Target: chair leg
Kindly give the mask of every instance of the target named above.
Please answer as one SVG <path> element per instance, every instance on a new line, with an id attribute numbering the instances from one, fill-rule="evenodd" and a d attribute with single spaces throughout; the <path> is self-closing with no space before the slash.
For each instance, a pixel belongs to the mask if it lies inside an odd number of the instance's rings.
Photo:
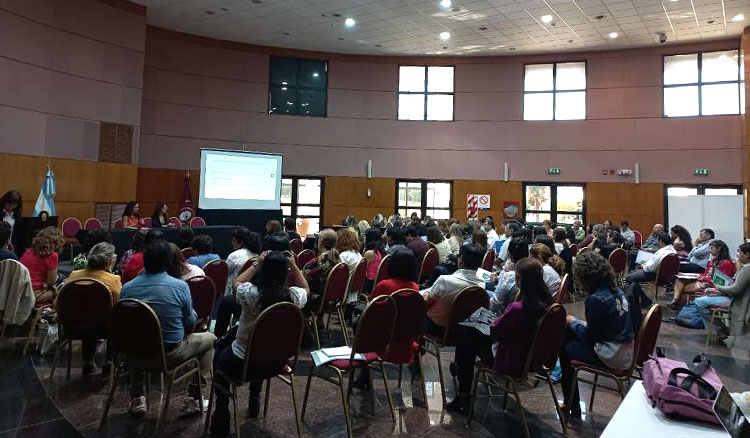
<path id="1" fill-rule="evenodd" d="M 441 393 L 443 404 L 447 403 L 445 391 L 446 389 L 444 381 L 443 371 L 441 361 L 441 356 L 440 347 L 436 344 L 434 344 L 436 352 L 436 356 L 437 360 L 438 368 L 439 379 L 441 387 Z"/>
<path id="2" fill-rule="evenodd" d="M 393 421 L 396 422 L 395 410 L 392 399 L 389 389 L 388 385 L 388 381 L 382 361 L 380 361 L 379 364 L 383 379 L 386 394 L 392 416 Z"/>
<path id="3" fill-rule="evenodd" d="M 345 344 L 348 346 L 350 345 L 349 340 L 346 323 L 345 322 L 343 309 L 340 306 L 337 310 L 337 316 L 339 320 L 340 325 L 340 329 L 341 329 Z"/>
<path id="4" fill-rule="evenodd" d="M 472 385 L 472 389 L 470 395 L 470 400 L 469 409 L 467 413 L 467 427 L 470 427 L 472 419 L 476 395 L 479 379 L 480 374 L 483 373 L 481 369 L 477 368 L 474 374 Z"/>
<path id="5" fill-rule="evenodd" d="M 706 340 L 706 346 L 707 348 L 710 344 L 711 339 L 712 335 L 712 332 L 714 321 L 716 315 L 715 311 L 712 310 L 709 324 L 708 328 L 708 332 Z"/>
<path id="6" fill-rule="evenodd" d="M 240 433 L 240 424 L 237 406 L 238 406 L 237 399 L 237 393 L 239 388 L 236 385 L 232 384 L 230 386 L 230 390 L 232 398 L 233 408 L 233 416 L 235 428 L 235 438 L 241 438 Z"/>
<path id="7" fill-rule="evenodd" d="M 117 388 L 118 383 L 118 379 L 115 378 L 111 387 L 106 401 L 100 422 L 100 426 L 99 429 L 101 430 L 107 419 L 113 397 Z"/>
<path id="8" fill-rule="evenodd" d="M 401 388 L 402 378 L 403 365 L 401 364 L 399 364 L 398 385 L 397 383 L 397 388 Z"/>
<path id="9" fill-rule="evenodd" d="M 415 356 L 417 357 L 415 359 L 419 368 L 420 376 L 420 382 L 423 399 L 425 404 L 425 408 L 429 409 L 428 405 L 428 401 L 426 389 L 426 382 L 424 376 L 424 370 L 421 361 L 421 355 L 418 350 Z"/>
<path id="10" fill-rule="evenodd" d="M 572 403 L 573 396 L 578 386 L 578 374 L 579 370 L 575 367 L 573 373 L 573 378 L 571 382 L 571 386 L 569 392 L 569 396 L 567 400 L 567 405 L 568 403 L 567 409 L 571 409 L 570 403 Z M 567 412 L 566 414 L 566 422 L 567 420 Z"/>
<path id="11" fill-rule="evenodd" d="M 313 375 L 313 370 L 311 370 L 308 376 L 304 395 L 303 400 L 303 402 L 301 414 L 301 420 L 304 421 L 304 417 L 305 415 L 309 392 Z"/>
<path id="12" fill-rule="evenodd" d="M 594 381 L 592 386 L 592 390 L 590 398 L 589 403 L 588 411 L 590 412 L 593 410 L 593 406 L 597 385 L 598 387 L 598 379 L 599 375 L 598 374 L 594 374 Z"/>
<path id="13" fill-rule="evenodd" d="M 510 385 L 509 380 L 507 377 L 506 380 L 504 387 L 503 396 L 503 403 L 502 408 L 503 412 L 507 412 L 507 406 L 508 394 L 510 391 Z M 489 390 L 489 385 L 488 388 Z"/>
<path id="14" fill-rule="evenodd" d="M 521 417 L 523 429 L 525 434 L 525 437 L 530 438 L 530 433 L 528 427 L 525 411 L 520 398 L 520 395 L 516 389 L 512 379 L 508 379 L 515 398 L 518 405 L 519 412 Z"/>
<path id="15" fill-rule="evenodd" d="M 291 375 L 289 377 L 292 396 L 293 405 L 294 411 L 297 430 L 297 438 L 301 438 L 301 424 L 299 412 L 296 398 L 295 389 L 293 378 L 295 376 Z"/>
<path id="16" fill-rule="evenodd" d="M 313 332 L 314 332 L 317 348 L 319 350 L 321 349 L 321 345 L 319 332 L 317 326 L 317 316 L 313 314 L 312 320 Z"/>
<path id="17" fill-rule="evenodd" d="M 174 375 L 174 371 L 171 371 L 167 377 L 167 387 L 165 397 L 162 404 L 162 407 L 158 420 L 157 436 L 163 436 L 163 431 L 171 396 L 171 392 L 173 387 Z"/>
<path id="18" fill-rule="evenodd" d="M 27 354 L 33 338 L 36 330 L 36 325 L 38 324 L 40 315 L 41 315 L 41 310 L 34 309 L 33 311 L 34 313 L 30 328 L 28 333 L 27 340 L 24 347 L 23 356 Z"/>
<path id="19" fill-rule="evenodd" d="M 548 371 L 544 369 L 544 375 L 545 379 L 548 384 L 556 410 L 562 429 L 564 436 L 566 433 L 566 427 L 563 414 L 560 408 L 556 395 L 555 389 Z"/>
<path id="20" fill-rule="evenodd" d="M 621 399 L 624 400 L 626 393 L 623 383 L 620 379 L 615 379 L 616 382 L 618 386 L 619 392 L 621 396 Z"/>
<path id="21" fill-rule="evenodd" d="M 147 409 L 150 409 L 151 404 L 150 402 L 151 390 L 152 392 L 151 383 L 151 373 L 147 373 L 146 376 L 146 403 Z"/>
<path id="22" fill-rule="evenodd" d="M 263 415 L 265 418 L 267 415 L 267 413 L 270 395 L 271 383 L 272 378 L 268 378 L 267 381 L 266 386 L 264 406 Z"/>
<path id="23" fill-rule="evenodd" d="M 351 421 L 349 413 L 349 409 L 343 383 L 343 379 L 341 373 L 338 373 L 339 384 L 341 397 L 343 406 L 346 425 L 347 431 L 347 437 L 352 438 Z"/>
<path id="24" fill-rule="evenodd" d="M 70 376 L 72 360 L 72 343 L 73 343 L 72 339 L 68 339 L 68 350 L 67 367 L 67 371 L 66 380 L 70 381 Z"/>
<path id="25" fill-rule="evenodd" d="M 204 429 L 203 436 L 207 438 L 209 428 L 211 415 L 215 393 L 215 383 L 212 379 L 209 396 L 209 402 L 204 423 Z"/>

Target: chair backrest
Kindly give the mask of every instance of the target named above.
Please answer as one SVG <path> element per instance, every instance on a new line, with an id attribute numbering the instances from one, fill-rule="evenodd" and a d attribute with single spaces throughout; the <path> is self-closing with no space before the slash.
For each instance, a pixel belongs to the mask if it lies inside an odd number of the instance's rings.
<path id="1" fill-rule="evenodd" d="M 485 289 L 479 286 L 468 286 L 457 293 L 451 303 L 449 323 L 444 332 L 444 343 L 447 343 L 451 331 L 459 322 L 464 320 L 480 307 L 489 308 L 489 297 Z"/>
<path id="2" fill-rule="evenodd" d="M 423 323 L 426 313 L 426 306 L 425 301 L 421 294 L 411 289 L 400 289 L 390 294 L 390 297 L 394 299 L 397 312 L 393 335 L 393 340 L 414 340 L 422 334 L 424 325 Z"/>
<path id="3" fill-rule="evenodd" d="M 302 268 L 308 263 L 315 258 L 313 251 L 309 249 L 306 249 L 302 251 L 297 255 L 297 264 L 299 268 Z"/>
<path id="4" fill-rule="evenodd" d="M 366 279 L 367 269 L 367 260 L 363 257 L 357 264 L 355 268 L 350 275 L 347 294 L 358 294 L 362 291 Z"/>
<path id="5" fill-rule="evenodd" d="M 206 223 L 204 219 L 197 216 L 190 220 L 190 226 L 193 227 L 201 227 L 206 226 Z"/>
<path id="6" fill-rule="evenodd" d="M 139 364 L 144 361 L 153 364 L 153 368 L 166 372 L 167 368 L 160 323 L 156 314 L 150 306 L 144 302 L 134 299 L 121 299 L 113 306 L 110 316 L 110 339 L 115 353 L 138 359 Z"/>
<path id="7" fill-rule="evenodd" d="M 584 253 L 590 251 L 590 247 L 589 249 L 588 245 L 577 250 L 577 255 L 583 254 Z"/>
<path id="8" fill-rule="evenodd" d="M 182 226 L 182 222 L 179 218 L 175 217 L 170 217 L 170 221 L 173 225 L 177 227 L 181 227 Z"/>
<path id="9" fill-rule="evenodd" d="M 492 271 L 494 265 L 495 257 L 496 259 L 496 254 L 494 249 L 489 249 L 484 256 L 482 263 L 482 267 L 483 269 L 488 271 Z"/>
<path id="10" fill-rule="evenodd" d="M 370 301 L 364 311 L 358 322 L 357 330 L 352 349 L 352 354 L 373 352 L 383 350 L 391 340 L 397 313 L 395 300 L 389 296 L 381 295 Z"/>
<path id="11" fill-rule="evenodd" d="M 229 265 L 223 260 L 214 260 L 203 266 L 204 274 L 212 280 L 216 288 L 216 293 L 222 295 L 226 289 L 229 275 Z"/>
<path id="12" fill-rule="evenodd" d="M 121 218 L 118 219 L 114 221 L 113 228 L 116 229 L 122 229 L 123 227 L 123 222 Z"/>
<path id="13" fill-rule="evenodd" d="M 543 366 L 551 369 L 555 366 L 563 340 L 566 326 L 566 312 L 563 306 L 559 304 L 553 304 L 542 316 L 538 321 L 534 335 L 528 351 L 522 376 L 513 376 L 518 377 L 526 376 L 530 372 L 540 372 Z"/>
<path id="14" fill-rule="evenodd" d="M 181 251 L 182 254 L 185 259 L 189 258 L 195 255 L 195 250 L 191 247 L 186 247 L 188 248 L 183 248 Z"/>
<path id="15" fill-rule="evenodd" d="M 613 270 L 616 276 L 622 276 L 626 268 L 627 264 L 627 252 L 619 247 L 611 252 L 608 259 L 609 263 Z"/>
<path id="16" fill-rule="evenodd" d="M 678 254 L 668 254 L 662 258 L 658 267 L 655 281 L 657 286 L 662 286 L 667 284 L 679 271 L 680 264 Z"/>
<path id="17" fill-rule="evenodd" d="M 572 243 L 569 248 L 570 248 L 571 256 L 574 257 L 576 256 L 578 252 L 578 248 L 576 243 Z"/>
<path id="18" fill-rule="evenodd" d="M 291 251 L 296 255 L 298 255 L 303 249 L 303 242 L 299 239 L 295 238 L 295 239 L 290 240 L 289 245 Z"/>
<path id="19" fill-rule="evenodd" d="M 84 229 L 88 231 L 96 230 L 104 228 L 102 223 L 98 218 L 92 217 L 86 220 L 84 224 Z"/>
<path id="20" fill-rule="evenodd" d="M 642 233 L 636 230 L 633 230 L 634 236 L 634 246 L 635 248 L 639 248 L 643 243 L 643 237 Z"/>
<path id="21" fill-rule="evenodd" d="M 153 221 L 151 217 L 144 217 L 143 220 L 144 227 L 151 228 L 153 225 Z"/>
<path id="22" fill-rule="evenodd" d="M 196 276 L 187 280 L 191 295 L 193 308 L 196 312 L 199 321 L 205 322 L 205 318 L 210 320 L 213 310 L 217 289 L 215 284 L 211 278 L 207 276 Z"/>
<path id="23" fill-rule="evenodd" d="M 428 279 L 432 276 L 434 270 L 438 263 L 439 259 L 438 251 L 434 248 L 430 248 L 425 254 L 420 264 L 419 270 L 417 274 L 416 283 L 420 284 L 423 280 Z"/>
<path id="24" fill-rule="evenodd" d="M 570 274 L 565 274 L 562 279 L 560 284 L 556 298 L 556 303 L 563 304 L 567 302 L 569 297 L 570 288 L 572 281 Z"/>
<path id="25" fill-rule="evenodd" d="M 329 273 L 325 283 L 319 313 L 322 311 L 326 304 L 331 302 L 340 303 L 345 299 L 346 295 L 349 278 L 349 270 L 347 264 L 342 262 L 334 266 Z"/>
<path id="26" fill-rule="evenodd" d="M 389 278 L 388 269 L 391 257 L 390 253 L 382 258 L 377 270 L 374 282 L 374 285 L 376 285 L 381 281 Z"/>
<path id="27" fill-rule="evenodd" d="M 81 222 L 77 218 L 73 217 L 69 217 L 64 220 L 61 225 L 62 235 L 67 238 L 71 238 L 76 237 L 76 234 L 80 231 L 82 227 Z"/>
<path id="28" fill-rule="evenodd" d="M 648 359 L 653 352 L 655 348 L 659 333 L 662 320 L 662 309 L 660 305 L 654 304 L 648 311 L 639 328 L 635 339 L 633 363 L 631 369 L 635 366 L 642 366 L 644 361 Z"/>
<path id="29" fill-rule="evenodd" d="M 100 332 L 102 337 L 106 337 L 108 333 L 107 329 L 109 321 L 110 312 L 112 308 L 112 295 L 106 286 L 98 280 L 86 278 L 81 278 L 67 281 L 61 289 L 56 300 L 56 306 L 58 313 L 58 320 L 63 326 L 66 335 L 75 337 L 81 334 L 96 331 Z"/>
<path id="30" fill-rule="evenodd" d="M 261 367 L 265 368 L 278 366 L 279 371 L 288 359 L 293 357 L 293 370 L 297 362 L 304 329 L 304 318 L 300 309 L 291 302 L 279 302 L 264 309 L 255 321 L 246 346 L 245 364 L 242 381 L 245 381 L 248 368 Z"/>

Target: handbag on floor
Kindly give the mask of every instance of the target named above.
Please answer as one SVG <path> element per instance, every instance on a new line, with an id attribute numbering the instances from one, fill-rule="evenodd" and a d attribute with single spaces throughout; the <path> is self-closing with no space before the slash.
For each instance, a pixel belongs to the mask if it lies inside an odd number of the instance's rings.
<path id="1" fill-rule="evenodd" d="M 703 329 L 704 325 L 698 308 L 694 303 L 689 303 L 682 308 L 679 313 L 676 319 L 675 318 L 675 323 L 683 327 L 695 329 Z"/>

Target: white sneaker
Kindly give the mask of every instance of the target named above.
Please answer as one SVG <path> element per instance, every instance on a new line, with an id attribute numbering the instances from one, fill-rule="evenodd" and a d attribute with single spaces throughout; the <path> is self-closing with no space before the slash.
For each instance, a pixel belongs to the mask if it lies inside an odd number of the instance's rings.
<path id="1" fill-rule="evenodd" d="M 185 416 L 194 415 L 200 413 L 206 412 L 208 408 L 208 400 L 204 398 L 202 406 L 201 405 L 200 400 L 193 398 L 187 395 L 183 400 L 183 404 L 181 410 L 181 414 Z"/>
<path id="2" fill-rule="evenodd" d="M 132 416 L 139 417 L 143 416 L 147 412 L 146 399 L 144 395 L 139 397 L 135 397 L 131 399 L 128 409 L 128 411 Z"/>

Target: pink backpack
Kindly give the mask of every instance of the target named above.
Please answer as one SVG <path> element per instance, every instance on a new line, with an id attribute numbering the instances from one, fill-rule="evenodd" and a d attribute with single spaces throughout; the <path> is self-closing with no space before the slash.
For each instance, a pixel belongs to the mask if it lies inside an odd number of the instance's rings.
<path id="1" fill-rule="evenodd" d="M 659 408 L 664 414 L 681 418 L 698 420 L 720 424 L 713 410 L 713 404 L 720 390 L 723 385 L 718 374 L 702 354 L 694 359 L 693 366 L 689 368 L 686 363 L 662 357 L 655 357 L 644 362 L 643 369 L 643 383 L 645 390 L 653 405 Z"/>

